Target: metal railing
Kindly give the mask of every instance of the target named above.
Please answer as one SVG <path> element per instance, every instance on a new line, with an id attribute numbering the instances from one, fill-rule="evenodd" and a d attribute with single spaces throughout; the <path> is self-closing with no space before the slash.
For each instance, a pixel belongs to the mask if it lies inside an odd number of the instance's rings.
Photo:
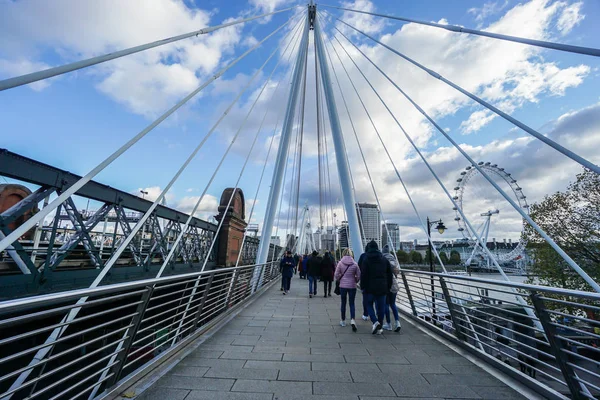
<path id="1" fill-rule="evenodd" d="M 279 276 L 278 263 L 268 263 L 207 271 L 105 286 L 0 302 L 0 399 L 54 399 L 97 398 L 143 369 L 166 358 L 183 347 L 235 307 Z M 75 311 L 77 317 L 71 320 L 67 316 Z"/>
<path id="2" fill-rule="evenodd" d="M 457 275 L 408 270 L 403 270 L 399 276 L 400 289 L 396 300 L 400 311 L 432 329 L 443 332 L 505 371 L 538 390 L 542 389 L 546 396 L 556 398 L 593 399 L 600 395 L 600 294 Z"/>

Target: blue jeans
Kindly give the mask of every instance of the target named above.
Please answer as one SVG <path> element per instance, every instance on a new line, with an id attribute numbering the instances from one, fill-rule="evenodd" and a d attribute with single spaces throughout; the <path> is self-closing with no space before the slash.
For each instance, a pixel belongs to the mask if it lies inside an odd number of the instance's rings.
<path id="1" fill-rule="evenodd" d="M 317 295 L 317 285 L 318 281 L 316 276 L 314 276 L 308 275 L 309 287 L 309 294 Z"/>
<path id="2" fill-rule="evenodd" d="M 282 279 L 282 286 L 284 290 L 285 291 L 289 291 L 291 286 L 291 281 L 292 277 L 285 277 L 285 275 Z"/>
<path id="3" fill-rule="evenodd" d="M 385 314 L 387 324 L 391 323 L 390 318 L 390 309 L 391 309 L 395 319 L 397 322 L 399 319 L 399 315 L 396 303 L 396 299 L 397 293 L 392 293 L 390 292 L 387 296 L 386 302 L 387 302 Z"/>
<path id="4" fill-rule="evenodd" d="M 346 307 L 347 297 L 349 297 L 349 303 L 350 313 L 351 319 L 355 319 L 355 301 L 356 293 L 357 289 L 340 288 L 341 302 L 341 319 L 343 322 L 346 318 Z"/>
<path id="5" fill-rule="evenodd" d="M 370 320 L 374 323 L 378 322 L 382 324 L 383 322 L 386 304 L 386 295 L 382 295 L 366 294 L 367 300 L 367 304 Z M 374 310 L 373 303 L 375 303 L 375 308 Z"/>

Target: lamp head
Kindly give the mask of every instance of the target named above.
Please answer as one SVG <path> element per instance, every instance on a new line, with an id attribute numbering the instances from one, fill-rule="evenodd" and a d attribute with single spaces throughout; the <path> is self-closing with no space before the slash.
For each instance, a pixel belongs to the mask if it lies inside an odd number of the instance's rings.
<path id="1" fill-rule="evenodd" d="M 440 234 L 443 234 L 446 229 L 447 229 L 441 220 L 436 227 L 436 228 Z"/>

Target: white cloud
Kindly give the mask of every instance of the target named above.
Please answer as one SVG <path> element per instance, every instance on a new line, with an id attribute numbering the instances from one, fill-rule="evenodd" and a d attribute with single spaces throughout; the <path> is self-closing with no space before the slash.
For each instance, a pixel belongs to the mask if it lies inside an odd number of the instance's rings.
<path id="1" fill-rule="evenodd" d="M 470 115 L 468 120 L 462 122 L 460 126 L 462 129 L 463 134 L 467 134 L 475 132 L 479 130 L 488 123 L 492 120 L 498 116 L 487 109 L 485 110 L 481 110 L 474 112 Z"/>
<path id="2" fill-rule="evenodd" d="M 33 62 L 26 59 L 12 60 L 0 59 L 0 72 L 9 76 L 17 76 L 51 68 L 48 64 L 41 62 Z M 28 86 L 35 91 L 41 91 L 50 85 L 50 80 L 44 80 L 29 84 Z"/>
<path id="3" fill-rule="evenodd" d="M 198 208 L 195 214 L 196 217 L 206 220 L 216 215 L 218 210 L 219 203 L 218 199 L 214 195 L 206 194 L 200 203 Z M 186 196 L 175 202 L 174 208 L 187 214 L 191 213 L 194 207 L 200 198 L 200 196 Z"/>
<path id="4" fill-rule="evenodd" d="M 508 1 L 506 0 L 503 2 L 498 1 L 492 2 L 486 2 L 482 7 L 478 8 L 476 7 L 468 9 L 468 13 L 473 14 L 475 17 L 476 21 L 481 22 L 488 17 L 497 14 L 503 10 L 508 6 Z"/>
<path id="5" fill-rule="evenodd" d="M 0 49 L 6 59 L 0 67 L 0 71 L 9 76 L 31 72 L 31 66 L 38 66 L 45 53 L 54 52 L 61 59 L 60 64 L 87 58 L 196 30 L 222 22 L 213 18 L 211 11 L 188 8 L 183 2 L 175 0 L 122 1 L 114 0 L 95 2 L 83 2 L 75 0 L 58 0 L 48 3 L 11 2 L 5 5 L 0 17 Z M 220 65 L 224 58 L 230 55 L 241 40 L 242 24 L 222 29 L 210 34 L 184 40 L 111 61 L 83 71 L 94 79 L 99 90 L 136 113 L 151 117 L 163 112 L 177 100 L 193 90 Z"/>
<path id="6" fill-rule="evenodd" d="M 557 23 L 557 27 L 563 35 L 567 34 L 586 17 L 581 13 L 581 8 L 584 3 L 580 1 L 565 7 L 562 12 L 558 19 Z"/>

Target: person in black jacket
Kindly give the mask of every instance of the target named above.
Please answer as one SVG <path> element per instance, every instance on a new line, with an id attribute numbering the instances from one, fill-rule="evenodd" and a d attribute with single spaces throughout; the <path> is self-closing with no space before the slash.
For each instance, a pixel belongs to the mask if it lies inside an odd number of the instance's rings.
<path id="1" fill-rule="evenodd" d="M 367 251 L 362 259 L 361 274 L 361 287 L 364 291 L 367 298 L 367 305 L 370 318 L 373 324 L 372 334 L 381 334 L 383 330 L 382 327 L 386 304 L 386 298 L 391 289 L 393 280 L 391 264 L 382 254 L 379 250 L 376 241 L 370 241 L 367 246 Z M 376 312 L 373 306 L 375 302 Z"/>
<path id="2" fill-rule="evenodd" d="M 308 261 L 308 269 L 309 291 L 309 297 L 313 298 L 312 297 L 317 295 L 317 282 L 321 272 L 321 268 L 322 258 L 317 251 L 313 251 L 312 256 Z"/>
<path id="3" fill-rule="evenodd" d="M 293 257 L 291 251 L 287 251 L 285 255 L 282 259 L 280 263 L 280 268 L 282 276 L 283 295 L 285 295 L 289 292 L 294 271 L 295 262 Z"/>
<path id="4" fill-rule="evenodd" d="M 329 251 L 326 251 L 321 265 L 321 280 L 324 284 L 324 297 L 331 297 L 331 293 L 332 285 L 333 280 L 336 266 L 335 261 L 333 257 Z"/>

